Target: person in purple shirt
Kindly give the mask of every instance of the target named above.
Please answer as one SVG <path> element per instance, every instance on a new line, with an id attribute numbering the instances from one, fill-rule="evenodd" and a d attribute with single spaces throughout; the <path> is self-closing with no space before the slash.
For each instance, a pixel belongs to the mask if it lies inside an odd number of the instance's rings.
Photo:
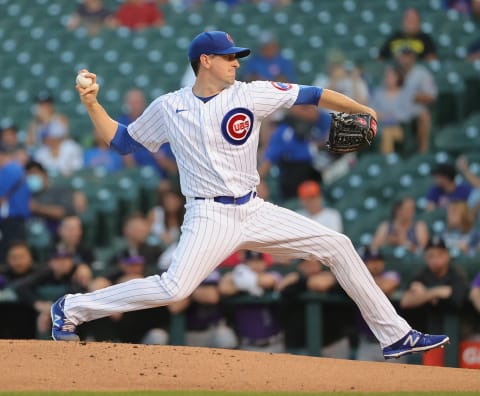
<path id="1" fill-rule="evenodd" d="M 244 304 L 235 306 L 234 317 L 235 326 L 239 341 L 239 348 L 245 350 L 280 353 L 284 351 L 283 337 L 277 304 Z M 239 264 L 230 272 L 226 273 L 220 281 L 219 286 L 220 293 L 224 296 L 232 296 L 244 292 L 257 297 L 263 295 L 265 291 L 274 289 L 281 280 L 281 275 L 275 272 L 267 271 L 267 263 L 263 254 L 251 251 L 245 251 L 244 264 Z"/>
<path id="2" fill-rule="evenodd" d="M 234 349 L 237 345 L 237 339 L 234 331 L 226 324 L 220 303 L 220 294 L 218 286 L 221 276 L 220 270 L 213 270 L 188 299 L 173 303 L 169 308 L 170 313 L 175 314 L 185 311 L 186 321 L 186 325 L 185 344 L 191 346 Z"/>
<path id="3" fill-rule="evenodd" d="M 472 191 L 472 187 L 465 183 L 455 183 L 456 170 L 453 165 L 445 163 L 446 164 L 440 164 L 432 170 L 431 174 L 434 179 L 434 184 L 427 193 L 426 197 L 428 202 L 427 201 L 426 211 L 431 211 L 437 208 L 445 208 L 451 201 L 468 201 L 469 196 Z"/>

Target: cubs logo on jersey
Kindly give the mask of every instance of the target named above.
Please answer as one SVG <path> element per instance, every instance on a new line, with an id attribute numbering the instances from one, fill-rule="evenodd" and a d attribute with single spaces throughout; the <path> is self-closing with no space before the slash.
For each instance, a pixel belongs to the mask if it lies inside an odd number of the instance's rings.
<path id="1" fill-rule="evenodd" d="M 288 83 L 278 82 L 271 82 L 272 85 L 276 88 L 282 91 L 287 91 L 291 89 L 292 87 L 292 85 Z"/>
<path id="2" fill-rule="evenodd" d="M 235 108 L 226 113 L 222 121 L 221 128 L 223 137 L 230 143 L 234 145 L 243 145 L 248 139 L 252 130 L 254 117 L 252 112 L 245 108 Z"/>

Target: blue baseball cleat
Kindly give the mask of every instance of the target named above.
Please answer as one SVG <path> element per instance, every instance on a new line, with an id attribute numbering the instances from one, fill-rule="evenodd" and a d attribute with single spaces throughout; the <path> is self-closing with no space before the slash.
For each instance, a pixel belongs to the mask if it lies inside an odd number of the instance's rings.
<path id="1" fill-rule="evenodd" d="M 64 310 L 65 296 L 63 296 L 54 303 L 53 303 L 51 307 L 52 329 L 52 336 L 53 340 L 58 341 L 78 341 L 80 340 L 79 336 L 75 333 L 76 326 L 68 319 L 65 317 Z"/>
<path id="2" fill-rule="evenodd" d="M 395 343 L 383 349 L 383 354 L 385 359 L 398 358 L 402 356 L 414 353 L 427 351 L 438 347 L 442 347 L 450 341 L 449 337 L 445 335 L 434 335 L 424 334 L 418 331 L 412 329 L 401 339 Z"/>

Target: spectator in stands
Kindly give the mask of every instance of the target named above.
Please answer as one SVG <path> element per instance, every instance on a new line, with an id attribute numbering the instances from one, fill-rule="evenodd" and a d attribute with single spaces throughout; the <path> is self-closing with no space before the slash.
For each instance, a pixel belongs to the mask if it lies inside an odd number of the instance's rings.
<path id="1" fill-rule="evenodd" d="M 402 89 L 403 103 L 407 121 L 412 122 L 417 135 L 418 145 L 418 151 L 423 153 L 428 151 L 431 125 L 431 114 L 428 106 L 434 103 L 438 93 L 434 78 L 428 69 L 424 66 L 417 63 L 417 57 L 416 52 L 409 47 L 401 47 L 395 53 L 395 59 L 400 69 L 404 83 Z"/>
<path id="2" fill-rule="evenodd" d="M 50 313 L 51 303 L 65 293 L 77 293 L 87 291 L 88 283 L 83 283 L 77 279 L 77 270 L 72 255 L 54 250 L 49 256 L 48 267 L 41 268 L 29 275 L 16 282 L 12 286 L 21 301 L 32 305 L 38 313 L 37 324 L 37 330 L 39 337 L 44 337 L 46 333 L 50 331 L 51 322 Z"/>
<path id="3" fill-rule="evenodd" d="M 421 60 L 431 60 L 436 59 L 436 48 L 433 40 L 430 35 L 421 31 L 421 18 L 419 12 L 413 8 L 409 8 L 405 10 L 403 17 L 402 30 L 396 32 L 390 37 L 386 41 L 381 48 L 379 54 L 380 59 L 391 59 L 397 51 L 401 48 L 409 47 Z"/>
<path id="4" fill-rule="evenodd" d="M 70 17 L 67 26 L 69 30 L 74 30 L 82 26 L 86 28 L 90 36 L 94 36 L 100 31 L 102 27 L 113 27 L 114 23 L 113 19 L 112 12 L 105 7 L 102 0 L 83 0 L 81 4 L 78 5 L 76 10 Z"/>
<path id="5" fill-rule="evenodd" d="M 11 154 L 11 158 L 15 161 L 23 165 L 27 164 L 29 157 L 27 151 L 23 145 L 19 140 L 18 135 L 18 130 L 15 125 L 11 125 L 4 128 L 0 131 L 0 145 L 3 145 Z"/>
<path id="6" fill-rule="evenodd" d="M 338 232 L 343 232 L 343 225 L 341 215 L 336 209 L 324 207 L 324 205 L 320 185 L 316 181 L 308 180 L 301 183 L 298 188 L 298 197 L 303 208 L 299 213 L 308 217 L 322 225 Z"/>
<path id="7" fill-rule="evenodd" d="M 320 74 L 318 75 L 313 83 L 314 86 L 319 86 L 337 91 L 350 97 L 363 104 L 367 104 L 369 99 L 369 92 L 367 83 L 362 75 L 361 69 L 351 61 L 346 60 L 344 53 L 338 50 L 331 50 L 327 55 L 327 63 L 328 75 Z"/>
<path id="8" fill-rule="evenodd" d="M 452 10 L 454 10 L 466 16 L 470 14 L 472 10 L 472 1 L 475 3 L 475 2 L 480 3 L 478 0 L 447 0 L 443 0 L 443 4 L 445 9 Z"/>
<path id="9" fill-rule="evenodd" d="M 408 120 L 407 118 L 406 107 L 404 103 L 404 96 L 402 93 L 403 79 L 399 69 L 391 65 L 385 65 L 384 72 L 383 84 L 374 90 L 371 100 L 371 105 L 377 112 L 378 120 L 380 124 L 380 150 L 382 154 L 389 154 L 394 152 L 396 144 L 404 141 L 404 132 L 402 123 Z"/>
<path id="10" fill-rule="evenodd" d="M 50 175 L 58 175 L 69 176 L 76 171 L 83 167 L 83 150 L 81 146 L 73 140 L 67 137 L 68 134 L 67 127 L 62 123 L 55 121 L 50 123 L 46 130 L 42 143 L 34 153 L 35 160 L 41 163 L 47 170 Z"/>
<path id="11" fill-rule="evenodd" d="M 236 307 L 234 311 L 234 320 L 236 332 L 239 338 L 239 349 L 268 352 L 284 352 L 283 335 L 277 305 L 269 304 L 243 304 Z M 263 254 L 250 251 L 245 251 L 245 264 L 240 264 L 235 267 L 232 272 L 227 272 L 220 281 L 219 286 L 220 293 L 224 296 L 232 296 L 244 292 L 252 296 L 261 296 L 268 290 L 274 290 L 282 277 L 279 273 L 268 271 Z"/>
<path id="12" fill-rule="evenodd" d="M 22 240 L 26 238 L 25 221 L 30 215 L 29 201 L 30 199 L 30 192 L 25 181 L 25 173 L 23 167 L 12 158 L 11 150 L 2 144 L 0 144 L 0 263 L 3 262 L 9 243 L 14 240 Z"/>
<path id="13" fill-rule="evenodd" d="M 168 326 L 168 310 L 164 307 L 156 308 L 118 314 L 102 320 L 108 329 L 108 339 L 113 339 L 115 334 L 121 342 L 136 343 L 164 345 L 168 343 L 168 332 L 165 330 Z M 105 276 L 98 277 L 90 284 L 90 290 L 98 290 L 115 284 L 119 284 L 134 279 L 142 278 L 148 274 L 145 264 L 145 260 L 143 256 L 138 255 L 126 256 L 120 258 L 118 262 L 118 266 Z M 98 328 L 93 327 L 93 337 L 98 336 Z"/>
<path id="14" fill-rule="evenodd" d="M 429 237 L 429 233 L 428 228 L 424 221 L 415 219 L 415 201 L 410 196 L 396 202 L 392 209 L 390 219 L 381 223 L 378 227 L 375 233 L 370 247 L 373 251 L 377 251 L 383 247 L 403 247 L 408 251 L 413 253 L 422 251 L 426 245 Z"/>
<path id="15" fill-rule="evenodd" d="M 18 131 L 17 127 L 15 125 L 11 125 L 4 128 L 0 131 L 0 144 L 1 144 L 8 149 L 13 150 L 17 148 L 19 146 L 18 135 L 17 136 Z"/>
<path id="16" fill-rule="evenodd" d="M 82 223 L 79 217 L 71 215 L 63 218 L 60 223 L 58 230 L 58 241 L 56 245 L 57 250 L 60 251 L 70 253 L 73 257 L 74 261 L 77 266 L 84 264 L 90 268 L 95 260 L 95 254 L 91 248 L 82 243 L 83 230 Z"/>
<path id="17" fill-rule="evenodd" d="M 462 175 L 466 180 L 473 188 L 471 192 L 468 197 L 467 203 L 472 212 L 475 219 L 477 217 L 480 209 L 480 177 L 478 176 L 470 170 L 468 162 L 465 156 L 460 156 L 457 161 L 457 167 L 460 171 Z"/>
<path id="18" fill-rule="evenodd" d="M 10 244 L 6 254 L 6 266 L 0 272 L 0 288 L 7 287 L 11 284 L 29 275 L 34 271 L 35 271 L 33 258 L 30 249 L 26 242 L 22 241 L 14 241 Z"/>
<path id="19" fill-rule="evenodd" d="M 401 277 L 397 271 L 390 270 L 386 270 L 384 258 L 380 252 L 372 250 L 367 247 L 363 247 L 360 252 L 362 258 L 377 284 L 384 293 L 390 298 L 400 285 Z M 356 356 L 357 360 L 375 361 L 384 362 L 384 358 L 382 353 L 374 336 L 361 316 L 360 311 L 357 314 L 357 320 L 359 339 Z M 398 360 L 390 360 L 390 362 L 401 362 Z"/>
<path id="20" fill-rule="evenodd" d="M 127 155 L 123 157 L 127 167 L 140 166 L 150 166 L 155 169 L 164 183 L 168 185 L 168 176 L 177 175 L 177 169 L 175 160 L 169 144 L 162 145 L 157 153 L 152 153 L 147 149 L 143 147 L 137 150 L 132 154 Z M 125 113 L 120 116 L 117 121 L 124 125 L 128 125 L 137 119 L 143 112 L 146 106 L 145 96 L 141 90 L 135 88 L 130 90 L 126 93 L 124 103 Z"/>
<path id="21" fill-rule="evenodd" d="M 185 201 L 182 195 L 178 192 L 171 190 L 166 191 L 159 191 L 158 195 L 159 199 L 158 205 L 151 209 L 148 215 L 148 220 L 150 228 L 150 232 L 155 238 L 159 240 L 162 245 L 168 246 L 177 241 L 180 234 L 180 228 L 182 224 L 185 211 Z"/>
<path id="22" fill-rule="evenodd" d="M 443 329 L 443 315 L 448 312 L 459 312 L 464 306 L 469 291 L 469 287 L 465 273 L 453 264 L 448 250 L 443 239 L 436 237 L 432 237 L 429 241 L 426 247 L 424 256 L 426 264 L 422 270 L 414 277 L 401 299 L 400 306 L 404 309 L 411 310 L 415 310 L 418 315 L 416 327 L 422 331 L 433 332 Z"/>
<path id="23" fill-rule="evenodd" d="M 475 309 L 479 314 L 480 312 L 480 272 L 478 272 L 478 273 L 475 277 L 471 283 L 470 287 L 471 287 L 469 294 L 469 298 L 473 305 Z"/>
<path id="24" fill-rule="evenodd" d="M 281 312 L 283 325 L 285 330 L 285 343 L 288 350 L 300 354 L 306 354 L 305 323 L 305 310 L 301 306 L 302 302 L 299 296 L 308 291 L 345 295 L 332 273 L 323 269 L 321 263 L 316 260 L 305 259 L 300 262 L 296 271 L 288 273 L 280 282 L 277 288 L 281 293 L 282 299 Z M 323 318 L 322 324 L 323 342 L 321 356 L 326 357 L 348 359 L 350 355 L 350 345 L 347 335 L 352 325 L 346 318 L 352 318 L 352 310 L 346 305 L 325 303 L 322 308 Z"/>
<path id="25" fill-rule="evenodd" d="M 54 122 L 58 122 L 68 128 L 68 118 L 56 110 L 53 96 L 47 91 L 40 91 L 36 97 L 35 101 L 36 101 L 34 113 L 34 119 L 30 122 L 27 135 L 26 144 L 30 147 L 35 147 L 41 145 L 51 123 Z"/>
<path id="26" fill-rule="evenodd" d="M 32 255 L 28 246 L 24 241 L 14 241 L 10 244 L 6 254 L 6 266 L 0 270 L 0 286 L 1 296 L 6 298 L 7 304 L 0 304 L 1 315 L 0 334 L 0 338 L 7 339 L 33 339 L 36 335 L 36 323 L 37 313 L 29 304 L 25 304 L 20 301 L 13 290 L 15 284 L 25 278 L 29 276 L 36 271 L 33 261 Z"/>
<path id="27" fill-rule="evenodd" d="M 431 211 L 437 208 L 446 208 L 449 203 L 453 201 L 463 201 L 467 202 L 472 190 L 471 186 L 463 182 L 459 183 L 455 183 L 456 174 L 456 170 L 453 165 L 445 163 L 437 165 L 437 167 L 432 170 L 431 174 L 434 179 L 434 185 L 429 190 L 426 197 L 428 202 L 427 201 L 426 211 Z"/>
<path id="28" fill-rule="evenodd" d="M 164 17 L 162 12 L 157 7 L 155 2 L 147 0 L 125 0 L 117 10 L 114 16 L 114 24 L 118 26 L 123 26 L 133 30 L 139 30 L 151 27 L 161 27 L 164 23 Z"/>
<path id="29" fill-rule="evenodd" d="M 187 299 L 180 301 L 168 306 L 168 308 L 172 314 L 177 314 L 181 312 L 185 312 L 186 318 L 186 325 L 185 344 L 191 346 L 218 348 L 227 348 L 234 349 L 237 345 L 237 340 L 234 331 L 226 325 L 220 305 L 220 294 L 218 285 L 221 278 L 221 274 L 218 270 L 214 270 Z"/>
<path id="30" fill-rule="evenodd" d="M 321 171 L 331 163 L 334 157 L 324 150 L 325 137 L 328 131 L 328 127 L 331 120 L 330 116 L 306 106 L 298 106 L 290 111 L 277 126 L 270 138 L 258 170 L 261 178 L 265 179 L 273 165 L 278 166 L 279 174 L 278 178 L 280 194 L 282 199 L 296 198 L 298 185 L 305 180 L 321 180 Z"/>
<path id="31" fill-rule="evenodd" d="M 106 142 L 101 139 L 96 128 L 94 128 L 95 146 L 84 151 L 84 167 L 89 168 L 103 168 L 106 172 L 111 173 L 117 172 L 123 168 L 123 159 L 121 155 L 110 147 Z"/>
<path id="32" fill-rule="evenodd" d="M 80 191 L 74 191 L 71 187 L 64 185 L 55 185 L 50 179 L 44 167 L 39 163 L 31 160 L 25 167 L 27 174 L 26 181 L 31 192 L 30 207 L 32 215 L 45 219 L 49 226 L 50 231 L 55 234 L 60 221 L 66 216 L 80 214 L 84 212 L 87 208 L 87 199 L 84 193 Z"/>
<path id="33" fill-rule="evenodd" d="M 279 43 L 271 32 L 265 31 L 260 35 L 259 40 L 260 47 L 258 53 L 249 59 L 242 67 L 242 80 L 246 81 L 263 80 L 286 82 L 296 82 L 296 73 L 294 63 L 281 55 L 280 50 Z"/>
<path id="34" fill-rule="evenodd" d="M 478 249 L 480 242 L 480 232 L 474 225 L 474 219 L 473 215 L 465 201 L 455 201 L 449 203 L 447 206 L 447 217 L 446 228 L 442 235 L 448 249 L 453 253 L 458 253 L 466 255 L 474 255 Z"/>
<path id="35" fill-rule="evenodd" d="M 114 258 L 114 263 L 118 263 L 123 257 L 143 257 L 146 274 L 149 275 L 156 273 L 156 267 L 158 259 L 162 253 L 162 249 L 157 245 L 151 245 L 147 243 L 147 241 L 150 229 L 147 219 L 140 213 L 133 213 L 126 218 L 123 228 L 123 235 L 127 246 L 119 255 Z"/>

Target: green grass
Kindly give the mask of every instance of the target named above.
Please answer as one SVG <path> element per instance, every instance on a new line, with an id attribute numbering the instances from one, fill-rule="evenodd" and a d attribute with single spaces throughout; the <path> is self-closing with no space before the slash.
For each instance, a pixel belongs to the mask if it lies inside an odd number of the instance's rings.
<path id="1" fill-rule="evenodd" d="M 302 393 L 282 392 L 232 392 L 210 391 L 141 391 L 119 392 L 82 392 L 78 391 L 66 392 L 0 392 L 0 396 L 91 396 L 275 396 L 297 396 Z M 353 396 L 357 395 L 366 396 L 446 396 L 471 396 L 480 395 L 480 392 L 380 392 L 370 393 L 346 392 L 304 393 L 309 396 Z"/>

